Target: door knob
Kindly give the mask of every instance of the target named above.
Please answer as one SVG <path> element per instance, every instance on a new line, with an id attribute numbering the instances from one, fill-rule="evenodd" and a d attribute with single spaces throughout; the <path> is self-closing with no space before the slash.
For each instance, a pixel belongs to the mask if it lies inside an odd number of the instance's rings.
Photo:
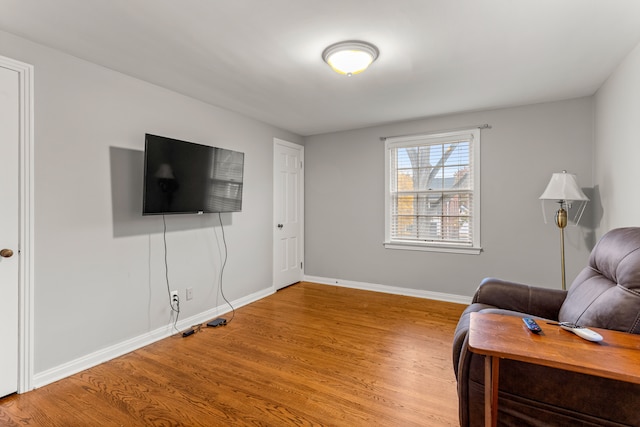
<path id="1" fill-rule="evenodd" d="M 4 249 L 0 250 L 0 256 L 5 258 L 9 258 L 12 257 L 14 252 L 10 249 Z"/>
<path id="2" fill-rule="evenodd" d="M 280 229 L 284 228 L 283 227 L 283 224 L 279 224 L 276 226 Z"/>

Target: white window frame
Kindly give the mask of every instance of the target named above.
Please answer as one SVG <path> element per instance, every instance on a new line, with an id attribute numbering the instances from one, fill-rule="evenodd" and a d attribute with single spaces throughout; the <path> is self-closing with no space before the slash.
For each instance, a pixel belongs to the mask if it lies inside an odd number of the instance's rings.
<path id="1" fill-rule="evenodd" d="M 480 242 L 480 130 L 479 128 L 465 130 L 427 134 L 385 138 L 385 233 L 384 248 L 391 249 L 444 252 L 449 253 L 479 254 L 482 250 Z M 469 137 L 470 143 L 470 161 L 472 165 L 473 194 L 472 201 L 472 241 L 470 245 L 446 242 L 409 240 L 391 239 L 392 216 L 391 177 L 392 170 L 391 159 L 391 150 L 400 147 L 427 144 L 446 143 L 449 139 L 458 141 L 462 138 Z"/>

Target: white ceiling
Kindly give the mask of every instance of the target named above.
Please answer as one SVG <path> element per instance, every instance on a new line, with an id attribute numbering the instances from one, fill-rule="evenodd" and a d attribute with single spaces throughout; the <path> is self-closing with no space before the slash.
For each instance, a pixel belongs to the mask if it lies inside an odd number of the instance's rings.
<path id="1" fill-rule="evenodd" d="M 573 98 L 593 94 L 628 53 L 640 42 L 640 0 L 181 0 L 0 0 L 0 29 L 224 108 L 233 110 L 304 136 L 435 115 Z M 321 53 L 330 43 L 356 38 L 375 44 L 381 52 L 377 61 L 364 73 L 350 78 L 336 74 L 322 61 Z"/>

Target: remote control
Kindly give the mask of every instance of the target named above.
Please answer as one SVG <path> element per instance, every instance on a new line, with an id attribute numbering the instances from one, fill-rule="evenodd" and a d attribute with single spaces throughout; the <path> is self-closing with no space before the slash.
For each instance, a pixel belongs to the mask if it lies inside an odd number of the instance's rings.
<path id="1" fill-rule="evenodd" d="M 538 334 L 543 331 L 533 318 L 524 317 L 526 318 L 523 318 L 523 321 L 529 330 L 534 333 Z"/>
<path id="2" fill-rule="evenodd" d="M 571 332 L 586 340 L 594 342 L 598 342 L 603 340 L 603 338 L 600 334 L 585 327 L 579 326 L 572 323 L 566 322 L 560 322 L 559 325 L 561 328 Z"/>

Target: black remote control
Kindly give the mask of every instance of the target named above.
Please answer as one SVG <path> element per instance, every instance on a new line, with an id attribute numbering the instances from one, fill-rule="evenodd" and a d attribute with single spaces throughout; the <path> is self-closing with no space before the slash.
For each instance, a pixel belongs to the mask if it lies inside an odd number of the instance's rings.
<path id="1" fill-rule="evenodd" d="M 543 331 L 533 318 L 524 317 L 526 318 L 523 318 L 523 321 L 527 327 L 530 331 L 537 334 Z"/>

